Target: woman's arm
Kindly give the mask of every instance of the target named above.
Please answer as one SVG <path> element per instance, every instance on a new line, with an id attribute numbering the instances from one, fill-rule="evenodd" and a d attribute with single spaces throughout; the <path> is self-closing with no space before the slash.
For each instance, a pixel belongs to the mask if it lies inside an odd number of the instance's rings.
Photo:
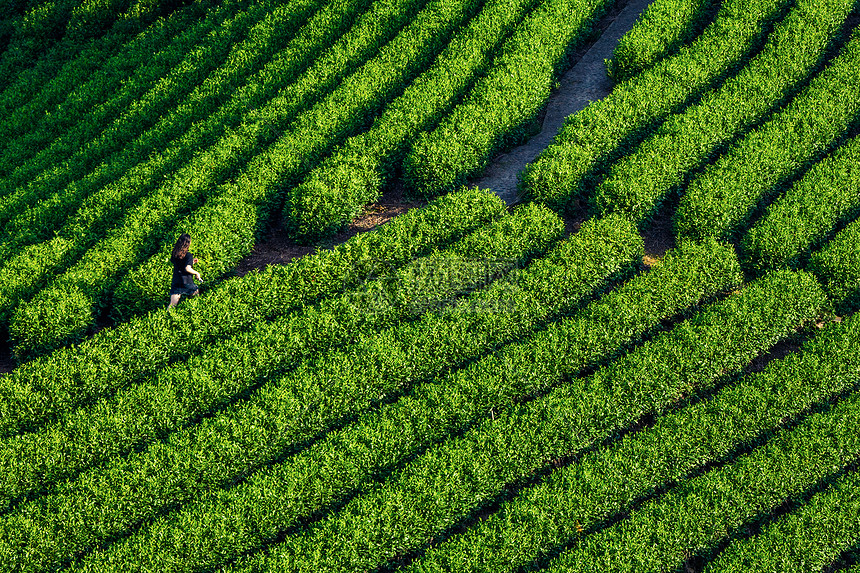
<path id="1" fill-rule="evenodd" d="M 199 282 L 202 282 L 202 278 L 200 274 L 200 273 L 193 269 L 191 265 L 186 265 L 185 270 L 187 272 L 196 276 L 196 277 Z"/>

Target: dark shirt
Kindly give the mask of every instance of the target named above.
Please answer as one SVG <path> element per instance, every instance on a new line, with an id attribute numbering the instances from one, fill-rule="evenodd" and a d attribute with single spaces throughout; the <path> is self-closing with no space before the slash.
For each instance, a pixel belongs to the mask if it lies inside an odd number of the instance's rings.
<path id="1" fill-rule="evenodd" d="M 178 261 L 173 258 L 173 272 L 171 286 L 172 288 L 181 287 L 194 284 L 193 281 L 193 275 L 186 271 L 186 267 L 193 265 L 193 256 L 190 252 L 186 254 L 185 259 Z"/>

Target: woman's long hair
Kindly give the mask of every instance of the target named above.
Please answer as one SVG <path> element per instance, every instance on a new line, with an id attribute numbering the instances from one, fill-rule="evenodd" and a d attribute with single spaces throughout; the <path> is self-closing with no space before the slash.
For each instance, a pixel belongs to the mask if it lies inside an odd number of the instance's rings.
<path id="1" fill-rule="evenodd" d="M 184 233 L 178 238 L 172 250 L 171 259 L 173 261 L 183 261 L 187 255 L 191 240 L 190 234 Z"/>

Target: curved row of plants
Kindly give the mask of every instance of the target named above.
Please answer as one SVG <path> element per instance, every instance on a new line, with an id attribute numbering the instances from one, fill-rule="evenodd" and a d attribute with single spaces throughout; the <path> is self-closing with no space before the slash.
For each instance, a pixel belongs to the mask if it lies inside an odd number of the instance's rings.
<path id="1" fill-rule="evenodd" d="M 846 551 L 857 547 L 860 542 L 860 521 L 856 520 L 860 512 L 860 473 L 855 468 L 838 478 L 823 491 L 816 494 L 796 511 L 768 525 L 761 534 L 732 544 L 704 569 L 705 573 L 724 572 L 738 573 L 753 570 L 762 571 L 769 570 L 790 573 L 814 570 L 826 570 Z"/>
<path id="2" fill-rule="evenodd" d="M 747 134 L 751 127 L 768 118 L 774 109 L 785 103 L 821 62 L 826 49 L 837 35 L 855 4 L 854 0 L 801 1 L 774 29 L 763 49 L 736 74 L 716 89 L 704 95 L 700 101 L 669 117 L 644 141 L 627 155 L 612 165 L 605 180 L 594 189 L 592 201 L 597 213 L 617 211 L 627 212 L 637 219 L 651 217 L 670 192 L 682 186 L 685 178 L 719 152 L 720 148 Z M 808 114 L 819 107 L 811 101 L 801 113 Z M 828 78 L 823 82 L 828 86 L 834 86 L 833 79 Z M 827 69 L 839 68 L 838 60 Z"/>
<path id="3" fill-rule="evenodd" d="M 818 248 L 834 234 L 837 229 L 855 219 L 860 213 L 860 171 L 854 167 L 860 163 L 860 135 L 844 143 L 831 154 L 817 163 L 795 184 L 769 206 L 764 214 L 742 238 L 741 243 L 745 266 L 755 272 L 762 272 L 770 269 L 784 267 L 796 267 L 805 263 L 812 251 Z"/>
<path id="4" fill-rule="evenodd" d="M 653 0 L 639 16 L 631 29 L 621 37 L 613 50 L 612 56 L 606 63 L 607 75 L 616 82 L 621 82 L 629 79 L 658 61 L 674 53 L 682 46 L 693 40 L 712 19 L 719 6 L 718 0 Z"/>
<path id="5" fill-rule="evenodd" d="M 175 224 L 195 237 L 195 248 L 207 262 L 204 268 L 210 275 L 218 277 L 232 270 L 244 256 L 248 255 L 290 188 L 296 185 L 345 139 L 367 129 L 373 117 L 377 115 L 432 63 L 448 43 L 453 34 L 478 14 L 484 4 L 476 0 L 432 0 L 403 29 L 372 58 L 339 84 L 333 91 L 297 117 L 283 136 L 251 161 L 237 178 L 221 187 L 217 197 Z M 149 310 L 163 304 L 164 276 L 158 276 L 170 251 L 169 240 L 162 240 L 157 252 L 122 279 L 115 292 L 113 302 L 115 311 L 123 315 Z"/>
<path id="6" fill-rule="evenodd" d="M 682 196 L 674 218 L 676 234 L 682 240 L 712 236 L 725 239 L 736 235 L 747 226 L 760 205 L 782 191 L 784 186 L 800 169 L 817 161 L 860 121 L 860 30 L 855 30 L 852 39 L 844 45 L 839 55 L 790 103 L 760 126 L 746 134 L 716 161 L 690 182 Z"/>
<path id="7" fill-rule="evenodd" d="M 4 143 L 5 147 L 0 155 L 3 177 L 3 188 L 0 193 L 5 194 L 36 177 L 49 166 L 67 159 L 119 117 L 126 114 L 129 108 L 140 108 L 136 101 L 152 89 L 154 84 L 178 65 L 214 30 L 221 26 L 230 27 L 229 21 L 244 6 L 228 4 L 226 8 L 208 11 L 206 16 L 190 22 L 179 19 L 166 20 L 165 25 L 150 27 L 134 41 L 129 42 L 104 62 L 100 69 L 83 76 L 63 78 L 76 86 L 59 105 L 44 109 L 36 97 L 26 105 L 27 109 L 10 117 L 11 121 L 0 126 L 14 136 Z M 201 71 L 205 71 L 205 61 L 201 63 Z M 160 90 L 170 89 L 162 83 Z"/>
<path id="8" fill-rule="evenodd" d="M 196 425 L 179 430 L 139 452 L 111 458 L 105 466 L 94 468 L 69 481 L 57 484 L 56 492 L 18 505 L 0 522 L 0 557 L 7 566 L 29 570 L 57 566 L 169 508 L 189 500 L 210 489 L 230 485 L 383 400 L 395 396 L 414 383 L 462 365 L 501 345 L 531 332 L 544 321 L 575 306 L 604 287 L 612 276 L 627 270 L 641 259 L 642 240 L 628 222 L 609 218 L 584 229 L 520 272 L 511 273 L 454 306 L 423 314 L 418 320 L 393 326 L 339 350 L 329 352 L 268 383 Z M 200 360 L 202 368 L 213 361 Z"/>
<path id="9" fill-rule="evenodd" d="M 598 174 L 614 160 L 626 154 L 630 147 L 645 137 L 668 115 L 679 111 L 729 76 L 756 52 L 766 40 L 771 25 L 790 9 L 790 4 L 779 0 L 728 0 L 723 2 L 715 19 L 693 42 L 681 48 L 677 54 L 660 61 L 629 80 L 620 84 L 606 97 L 590 104 L 580 112 L 567 118 L 554 140 L 520 175 L 520 190 L 527 199 L 542 202 L 555 209 L 567 209 L 589 196 L 589 190 L 599 182 Z"/>
<path id="10" fill-rule="evenodd" d="M 576 372 L 606 361 L 671 317 L 739 283 L 739 269 L 731 250 L 714 244 L 689 248 L 667 255 L 663 264 L 628 281 L 567 319 L 549 325 L 548 330 L 506 346 L 472 364 L 414 388 L 393 402 L 365 413 L 349 425 L 332 432 L 289 458 L 264 468 L 234 487 L 205 494 L 175 513 L 156 520 L 121 543 L 83 558 L 82 569 L 120 568 L 134 562 L 157 569 L 174 571 L 203 570 L 269 543 L 284 532 L 296 530 L 307 517 L 327 513 L 374 481 L 385 477 L 391 469 L 407 464 L 414 456 L 490 416 L 498 416 L 525 397 L 541 393 L 555 382 L 552 373 L 562 365 L 567 372 Z M 192 564 L 178 564 L 170 556 L 180 549 Z M 205 531 L 220 531 L 218 536 L 197 535 Z"/>
<path id="11" fill-rule="evenodd" d="M 462 102 L 431 131 L 422 133 L 414 140 L 403 161 L 404 182 L 415 194 L 430 197 L 453 190 L 484 169 L 496 153 L 506 147 L 525 140 L 534 131 L 534 122 L 545 106 L 560 72 L 568 64 L 568 55 L 588 38 L 594 24 L 613 4 L 604 0 L 553 0 L 542 3 L 505 43 L 485 76 L 479 80 Z"/>
<path id="12" fill-rule="evenodd" d="M 413 138 L 420 132 L 432 128 L 471 87 L 476 77 L 485 74 L 498 47 L 534 5 L 534 0 L 522 1 L 499 0 L 486 3 L 476 18 L 458 32 L 430 68 L 407 87 L 405 91 L 382 111 L 368 131 L 349 139 L 310 173 L 301 184 L 288 192 L 284 209 L 284 226 L 305 239 L 329 235 L 353 219 L 366 203 L 378 200 L 384 188 L 390 184 Z"/>
<path id="13" fill-rule="evenodd" d="M 279 141 L 296 141 L 296 127 L 289 128 L 293 118 L 322 95 L 317 90 L 329 87 L 340 71 L 350 71 L 359 63 L 348 58 L 337 62 L 334 73 L 304 74 L 292 86 L 306 98 L 295 99 L 285 90 L 260 110 L 248 117 L 234 130 L 228 130 L 215 144 L 184 164 L 165 185 L 161 185 L 123 215 L 122 223 L 108 232 L 71 267 L 57 277 L 31 302 L 19 305 L 12 317 L 9 330 L 14 341 L 16 354 L 22 358 L 45 352 L 80 339 L 93 325 L 99 313 L 108 306 L 122 313 L 121 302 L 114 304 L 112 292 L 125 274 L 146 261 L 166 243 L 172 243 L 176 227 L 184 217 L 209 201 L 238 202 L 244 207 L 253 197 L 236 197 L 235 190 L 259 194 L 271 189 L 245 186 L 241 182 L 255 183 L 255 177 L 283 176 L 283 170 L 272 164 L 271 159 L 279 157 L 277 144 L 266 145 L 280 136 L 282 128 L 290 130 Z M 396 34 L 405 23 L 413 29 L 439 32 L 434 26 L 449 28 L 457 26 L 454 20 L 436 19 L 427 25 L 432 8 L 423 12 L 424 18 L 415 16 L 424 5 L 424 0 L 405 0 L 394 3 L 376 2 L 357 22 L 355 38 L 375 51 L 395 35 L 409 42 L 410 34 Z M 230 233 L 218 233 L 218 248 L 208 248 L 205 233 L 196 233 L 196 249 L 203 259 L 217 260 L 217 253 L 231 246 L 225 240 Z M 331 124 L 307 121 L 311 133 L 302 133 L 302 141 L 312 144 L 334 145 L 333 138 L 312 137 L 318 129 L 330 128 Z M 222 185 L 256 155 L 260 157 L 244 169 L 239 182 Z M 234 240 L 250 251 L 249 239 L 241 236 Z M 163 298 L 163 280 L 148 278 L 159 283 L 159 299 Z M 432 44 L 421 44 L 427 53 L 437 47 Z M 455 1 L 449 8 L 455 10 L 464 4 Z M 107 258 L 113 263 L 107 267 L 102 263 Z M 437 34 L 437 41 L 441 43 L 445 35 Z M 305 158 L 291 155 L 297 161 Z"/>
<path id="14" fill-rule="evenodd" d="M 0 380 L 0 434 L 4 437 L 33 430 L 84 405 L 141 380 L 153 373 L 202 351 L 209 343 L 247 329 L 259 321 L 278 317 L 356 286 L 380 268 L 397 269 L 415 258 L 424 256 L 501 217 L 506 207 L 500 199 L 487 191 L 464 190 L 438 199 L 419 209 L 412 210 L 378 229 L 354 237 L 342 244 L 304 257 L 288 265 L 277 265 L 226 281 L 215 291 L 183 303 L 170 314 L 158 312 L 140 316 L 112 329 L 106 329 L 78 345 L 65 348 L 22 365 Z"/>
<path id="15" fill-rule="evenodd" d="M 336 347 L 349 345 L 384 328 L 413 319 L 428 310 L 443 308 L 461 295 L 474 291 L 547 250 L 564 229 L 559 217 L 542 207 L 525 207 L 478 230 L 447 247 L 413 261 L 393 273 L 380 269 L 381 278 L 367 281 L 359 291 L 351 291 L 273 320 L 259 322 L 243 333 L 211 343 L 203 353 L 157 371 L 153 376 L 64 416 L 40 431 L 0 441 L 0 506 L 50 489 L 51 485 L 116 456 L 125 455 L 219 410 L 268 381 L 280 377 L 302 362 Z"/>
<path id="16" fill-rule="evenodd" d="M 392 560 L 423 548 L 425 544 L 504 493 L 509 484 L 517 484 L 552 465 L 552 460 L 581 452 L 633 424 L 646 414 L 663 412 L 691 393 L 712 389 L 727 372 L 736 371 L 800 325 L 814 318 L 824 302 L 823 292 L 811 274 L 779 271 L 745 287 L 736 295 L 709 306 L 689 319 L 589 376 L 572 379 L 548 392 L 498 415 L 486 417 L 459 436 L 446 441 L 395 471 L 383 482 L 364 489 L 335 512 L 287 537 L 284 541 L 226 567 L 228 571 L 280 571 L 286 567 L 295 571 L 372 571 Z M 562 369 L 552 373 L 555 380 L 567 373 Z"/>
<path id="17" fill-rule="evenodd" d="M 2 248 L 7 253 L 14 253 L 19 245 L 50 238 L 56 232 L 65 237 L 99 237 L 121 218 L 122 214 L 182 165 L 218 141 L 226 131 L 236 127 L 251 110 L 268 102 L 280 89 L 279 82 L 290 83 L 309 67 L 316 57 L 352 24 L 354 16 L 367 7 L 368 1 L 360 1 L 320 8 L 324 3 L 318 0 L 309 0 L 281 5 L 250 30 L 247 38 L 232 47 L 225 62 L 206 76 L 198 86 L 185 86 L 191 93 L 158 119 L 154 125 L 99 165 L 48 198 L 31 205 L 8 222 Z M 300 25 L 314 11 L 318 12 L 297 32 L 284 32 Z M 361 58 L 363 51 L 355 45 L 355 58 Z M 338 67 L 330 72 L 337 79 Z"/>
<path id="18" fill-rule="evenodd" d="M 515 572 L 534 564 L 547 562 L 556 551 L 579 544 L 583 539 L 634 508 L 640 501 L 706 468 L 727 462 L 744 448 L 766 439 L 789 421 L 801 419 L 812 409 L 857 386 L 860 357 L 860 317 L 856 316 L 840 324 L 830 323 L 825 330 L 803 345 L 799 352 L 771 362 L 761 373 L 746 375 L 700 401 L 658 418 L 654 424 L 606 447 L 587 453 L 501 505 L 498 512 L 459 535 L 429 549 L 406 570 L 425 573 L 457 570 Z"/>

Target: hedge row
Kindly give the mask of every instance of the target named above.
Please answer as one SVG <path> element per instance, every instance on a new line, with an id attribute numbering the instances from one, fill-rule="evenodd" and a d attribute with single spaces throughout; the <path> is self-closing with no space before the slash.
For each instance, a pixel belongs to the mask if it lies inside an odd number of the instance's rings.
<path id="1" fill-rule="evenodd" d="M 151 444 L 147 451 L 114 458 L 103 467 L 81 474 L 76 480 L 59 484 L 56 493 L 19 506 L 0 523 L 0 560 L 4 566 L 36 568 L 55 565 L 98 546 L 107 537 L 112 537 L 166 509 L 211 489 L 227 486 L 291 451 L 419 380 L 430 379 L 533 330 L 541 321 L 575 306 L 605 285 L 608 278 L 641 259 L 641 239 L 628 222 L 614 219 L 590 225 L 521 272 L 509 274 L 455 306 L 422 315 L 419 320 L 383 330 L 376 335 L 359 339 L 356 344 L 308 362 L 213 416 Z"/>
<path id="2" fill-rule="evenodd" d="M 247 255 L 271 218 L 272 213 L 281 203 L 285 190 L 295 185 L 341 141 L 367 128 L 370 121 L 419 74 L 430 65 L 458 28 L 475 15 L 483 3 L 478 0 L 432 0 L 393 40 L 380 49 L 379 53 L 339 85 L 334 91 L 296 119 L 286 134 L 252 161 L 236 180 L 223 186 L 218 197 L 176 224 L 177 228 L 188 232 L 195 239 L 194 254 L 207 263 L 200 268 L 210 276 L 219 277 L 230 271 Z M 114 293 L 114 310 L 124 317 L 163 305 L 165 276 L 169 268 L 165 263 L 171 249 L 168 241 L 162 241 L 160 250 L 122 280 Z"/>
<path id="3" fill-rule="evenodd" d="M 225 15 L 213 10 L 200 26 L 192 26 L 187 33 L 179 35 L 160 53 L 152 54 L 143 78 L 132 76 L 128 97 L 120 100 L 119 114 L 110 121 L 99 113 L 77 116 L 74 124 L 48 146 L 37 145 L 24 151 L 30 155 L 26 163 L 5 177 L 0 188 L 0 224 L 6 223 L 9 219 L 45 198 L 64 193 L 63 189 L 118 152 L 156 122 L 175 101 L 184 97 L 213 69 L 223 62 L 233 44 L 241 40 L 249 27 L 265 14 L 268 3 L 261 3 L 259 9 L 242 11 L 222 22 Z M 126 160 L 120 164 L 127 169 L 130 165 Z"/>
<path id="4" fill-rule="evenodd" d="M 698 239 L 704 236 L 728 238 L 746 225 L 760 203 L 782 190 L 783 183 L 802 166 L 818 160 L 820 155 L 849 131 L 852 125 L 860 119 L 860 33 L 856 30 L 852 38 L 843 47 L 840 54 L 786 107 L 761 126 L 748 134 L 690 183 L 678 206 L 675 216 L 676 233 L 680 239 Z"/>
<path id="5" fill-rule="evenodd" d="M 677 55 L 664 59 L 630 80 L 619 85 L 606 97 L 590 104 L 583 110 L 567 119 L 552 143 L 520 175 L 520 190 L 528 198 L 542 202 L 555 209 L 567 209 L 580 199 L 597 183 L 596 172 L 613 159 L 623 155 L 667 115 L 678 111 L 743 63 L 756 49 L 767 35 L 770 23 L 781 15 L 790 4 L 782 0 L 726 0 L 721 6 L 716 18 L 693 43 L 682 47 Z"/>
<path id="6" fill-rule="evenodd" d="M 0 193 L 4 194 L 38 177 L 40 172 L 60 164 L 79 151 L 82 146 L 96 137 L 118 117 L 123 116 L 134 121 L 127 112 L 131 109 L 140 112 L 140 104 L 136 103 L 161 79 L 161 89 L 168 87 L 162 79 L 205 39 L 207 34 L 224 26 L 230 26 L 229 20 L 244 7 L 227 4 L 229 8 L 209 11 L 206 16 L 190 24 L 179 19 L 164 26 L 154 26 L 151 32 L 142 34 L 137 41 L 129 42 L 109 58 L 96 73 L 68 80 L 79 83 L 64 101 L 27 122 L 20 121 L 31 114 L 14 115 L 20 124 L 10 128 L 16 137 L 7 142 L 0 156 L 0 163 L 3 167 L 3 186 Z M 90 166 L 100 160 L 98 155 L 86 158 Z M 201 67 L 205 74 L 205 62 L 201 62 Z"/>
<path id="7" fill-rule="evenodd" d="M 2 6 L 3 16 L 20 15 L 12 20 L 13 27 L 9 32 L 9 39 L 13 49 L 6 50 L 0 59 L 0 75 L 11 77 L 46 58 L 55 58 L 62 62 L 73 57 L 90 42 L 112 32 L 130 37 L 142 30 L 157 17 L 167 15 L 187 2 L 171 2 L 159 3 L 152 0 L 56 0 L 29 3 L 25 6 Z"/>
<path id="8" fill-rule="evenodd" d="M 69 187 L 52 201 L 45 201 L 33 207 L 10 242 L 0 248 L 0 255 L 10 256 L 21 248 L 17 244 L 34 240 L 33 233 L 52 228 L 68 214 L 58 203 L 98 190 L 86 200 L 83 207 L 66 221 L 57 237 L 38 249 L 53 255 L 42 259 L 20 261 L 27 253 L 20 253 L 0 271 L 0 322 L 7 322 L 13 307 L 43 287 L 51 275 L 65 270 L 144 197 L 163 186 L 166 178 L 168 185 L 184 185 L 209 163 L 218 164 L 218 141 L 226 127 L 239 125 L 244 117 L 251 123 L 242 130 L 248 147 L 255 142 L 262 146 L 277 137 L 278 129 L 297 112 L 329 89 L 379 46 L 380 38 L 367 30 L 381 30 L 392 14 L 380 6 L 362 18 L 352 31 L 337 41 L 338 35 L 349 29 L 355 17 L 367 7 L 367 1 L 359 0 L 322 9 L 297 33 L 295 38 L 246 84 L 238 89 L 225 104 L 216 110 L 205 120 L 194 124 L 184 132 L 188 125 L 180 121 L 175 126 L 172 117 L 189 118 L 200 110 L 193 101 L 175 110 L 127 149 L 128 153 Z M 288 13 L 298 20 L 320 4 L 315 0 L 290 3 Z M 226 137 L 220 142 L 228 171 L 239 160 L 229 152 L 232 138 Z M 103 183 L 125 169 L 125 159 L 134 160 L 148 158 L 103 189 Z M 288 93 L 267 107 L 266 103 L 284 84 Z M 152 154 L 152 148 L 166 146 L 161 153 Z M 168 146 L 169 139 L 178 134 L 182 135 Z M 214 139 L 217 144 L 205 152 Z M 263 105 L 263 112 L 254 110 Z"/>
<path id="9" fill-rule="evenodd" d="M 709 464 L 719 463 L 747 444 L 753 443 L 786 422 L 804 414 L 809 409 L 857 385 L 860 360 L 860 315 L 840 324 L 829 324 L 823 332 L 804 345 L 801 352 L 769 363 L 762 373 L 748 375 L 709 398 L 659 418 L 655 424 L 607 448 L 588 453 L 565 468 L 555 471 L 544 481 L 502 505 L 498 512 L 461 534 L 429 550 L 408 569 L 424 573 L 461 570 L 495 572 L 518 571 L 546 558 L 560 548 L 574 544 L 585 534 L 600 528 L 608 520 L 629 510 L 639 500 L 667 485 L 684 480 L 690 473 Z M 745 571 L 764 571 L 760 568 L 749 568 Z"/>
<path id="10" fill-rule="evenodd" d="M 751 59 L 740 72 L 728 79 L 718 88 L 704 95 L 699 102 L 667 118 L 659 128 L 633 151 L 612 166 L 606 178 L 595 190 L 592 198 L 596 211 L 601 213 L 617 211 L 628 213 L 638 219 L 651 217 L 672 190 L 679 188 L 691 172 L 717 154 L 720 148 L 746 133 L 750 127 L 767 118 L 775 107 L 782 105 L 814 71 L 855 4 L 855 0 L 800 0 L 786 18 L 777 25 L 761 52 Z"/>
<path id="11" fill-rule="evenodd" d="M 745 267 L 756 272 L 787 266 L 797 267 L 808 259 L 810 252 L 818 247 L 828 239 L 837 227 L 855 218 L 860 212 L 860 167 L 860 137 L 855 137 L 842 145 L 832 154 L 813 166 L 801 179 L 771 205 L 763 216 L 741 240 L 741 245 Z"/>
<path id="12" fill-rule="evenodd" d="M 221 253 L 249 252 L 255 237 L 229 232 L 214 223 L 224 219 L 238 230 L 245 226 L 234 210 L 255 210 L 254 200 L 265 190 L 255 179 L 268 177 L 279 179 L 287 174 L 273 160 L 293 160 L 296 168 L 308 167 L 314 155 L 281 155 L 283 143 L 299 140 L 309 145 L 333 144 L 336 134 L 321 135 L 331 124 L 311 115 L 303 115 L 305 130 L 292 129 L 274 145 L 263 149 L 259 139 L 270 140 L 278 137 L 293 115 L 311 102 L 291 98 L 292 92 L 284 91 L 256 114 L 247 114 L 238 128 L 227 132 L 216 144 L 182 167 L 173 178 L 125 214 L 122 223 L 101 240 L 74 266 L 49 284 L 35 300 L 17 307 L 9 327 L 16 355 L 25 358 L 43 353 L 80 339 L 93 327 L 96 317 L 106 306 L 119 315 L 125 310 L 122 299 L 111 300 L 112 291 L 129 271 L 144 264 L 168 269 L 167 257 L 176 235 L 183 231 L 193 233 L 195 239 L 194 254 L 206 262 L 199 266 L 204 275 L 220 274 L 213 269 Z M 448 29 L 457 25 L 458 18 L 449 13 L 427 25 L 432 8 L 422 18 L 415 15 L 425 0 L 405 0 L 395 3 L 376 2 L 361 18 L 352 39 L 367 47 L 396 46 L 387 40 L 406 22 L 412 22 L 406 30 L 418 29 L 442 42 L 445 36 L 437 27 Z M 156 296 L 163 301 L 167 282 L 156 270 L 144 279 L 151 287 L 144 302 L 130 300 L 129 306 L 152 308 Z M 208 200 L 210 206 L 195 217 L 215 226 L 197 231 L 182 218 Z M 295 89 L 306 96 L 320 88 L 316 74 L 303 75 Z M 350 57 L 337 62 L 336 72 L 320 74 L 327 80 L 355 64 Z M 244 161 L 250 161 L 236 182 L 221 185 Z M 446 6 L 453 11 L 476 0 L 469 0 Z M 255 231 L 266 219 L 258 215 L 251 225 Z M 437 46 L 425 43 L 420 45 L 425 54 Z M 362 113 L 351 116 L 354 124 L 365 120 Z M 66 314 L 57 314 L 55 308 L 68 309 Z M 125 282 L 133 286 L 137 277 L 133 276 Z M 213 220 L 211 210 L 222 217 Z M 420 59 L 413 58 L 410 62 L 418 66 Z M 160 249 L 164 255 L 152 257 Z"/>
<path id="13" fill-rule="evenodd" d="M 716 0 L 658 0 L 649 4 L 637 19 L 632 28 L 622 36 L 613 51 L 611 59 L 606 62 L 607 75 L 616 82 L 621 82 L 629 79 L 658 61 L 676 52 L 679 47 L 690 42 L 705 26 L 714 15 L 718 4 Z"/>
<path id="14" fill-rule="evenodd" d="M 817 494 L 797 510 L 771 524 L 760 534 L 751 538 L 730 544 L 714 562 L 708 563 L 704 571 L 708 573 L 723 572 L 744 573 L 750 571 L 778 571 L 782 573 L 799 573 L 824 570 L 839 558 L 843 551 L 860 543 L 860 472 L 854 470 L 839 478 L 824 491 Z"/>
<path id="15" fill-rule="evenodd" d="M 21 16 L 11 18 L 11 27 L 8 31 L 10 44 L 0 57 L 0 77 L 8 78 L 8 82 L 0 96 L 0 118 L 5 119 L 17 109 L 23 107 L 46 87 L 53 93 L 50 105 L 58 104 L 76 84 L 64 83 L 56 81 L 71 67 L 79 71 L 70 77 L 78 78 L 87 72 L 98 68 L 108 55 L 113 53 L 125 42 L 132 41 L 135 36 L 146 31 L 151 24 L 158 25 L 155 19 L 161 16 L 179 18 L 188 18 L 189 23 L 213 3 L 203 0 L 197 0 L 174 12 L 180 6 L 162 6 L 168 10 L 159 10 L 157 6 L 140 9 L 149 2 L 136 2 L 133 7 L 125 11 L 114 11 L 115 22 L 107 33 L 90 40 L 71 35 L 56 43 L 54 38 L 39 37 L 37 20 L 46 14 L 45 8 L 57 15 L 68 18 L 67 2 L 45 2 L 42 7 L 31 6 L 32 10 L 25 9 Z"/>
<path id="16" fill-rule="evenodd" d="M 405 553 L 423 548 L 425 544 L 503 493 L 507 485 L 521 482 L 562 456 L 577 453 L 634 423 L 647 413 L 663 411 L 692 392 L 707 389 L 728 372 L 737 370 L 803 322 L 815 317 L 825 298 L 813 276 L 786 272 L 773 275 L 712 306 L 589 377 L 572 379 L 545 395 L 497 416 L 486 417 L 462 436 L 447 441 L 394 472 L 385 482 L 366 488 L 336 512 L 298 532 L 264 552 L 255 554 L 227 571 L 317 571 L 370 571 Z"/>
<path id="17" fill-rule="evenodd" d="M 458 32 L 428 70 L 419 77 L 377 117 L 369 130 L 346 141 L 345 145 L 323 161 L 301 184 L 288 193 L 284 210 L 284 227 L 305 238 L 314 238 L 336 232 L 358 214 L 366 203 L 377 200 L 385 186 L 391 181 L 412 139 L 420 132 L 435 126 L 472 85 L 476 77 L 484 73 L 499 45 L 534 5 L 534 0 L 497 0 L 486 3 L 476 18 Z"/>
<path id="18" fill-rule="evenodd" d="M 829 295 L 835 302 L 840 312 L 849 312 L 860 308 L 860 220 L 856 220 L 841 231 L 823 248 L 812 255 L 809 268 L 825 285 Z"/>
<path id="19" fill-rule="evenodd" d="M 794 428 L 780 432 L 765 445 L 727 465 L 695 478 L 683 481 L 665 495 L 647 502 L 632 512 L 630 517 L 607 529 L 586 537 L 572 550 L 562 555 L 548 571 L 604 571 L 623 562 L 627 571 L 643 573 L 680 569 L 688 556 L 712 551 L 729 536 L 762 519 L 786 502 L 794 499 L 860 458 L 860 393 L 854 392 L 824 413 L 810 415 Z"/>
<path id="20" fill-rule="evenodd" d="M 567 55 L 587 38 L 593 24 L 613 3 L 608 0 L 544 0 L 503 45 L 487 74 L 476 83 L 467 96 L 433 131 L 422 133 L 414 141 L 403 162 L 403 173 L 406 185 L 413 193 L 424 196 L 436 196 L 454 189 L 485 168 L 497 151 L 526 139 L 533 132 L 533 123 L 546 104 L 558 75 L 567 63 Z"/>
<path id="21" fill-rule="evenodd" d="M 371 280 L 358 292 L 353 291 L 275 320 L 259 323 L 249 330 L 206 347 L 205 352 L 165 368 L 150 378 L 64 416 L 60 422 L 36 432 L 0 442 L 0 505 L 49 488 L 53 484 L 118 455 L 124 455 L 220 409 L 256 386 L 281 375 L 301 362 L 339 346 L 348 345 L 383 328 L 452 303 L 459 296 L 479 288 L 544 251 L 559 238 L 565 227 L 559 217 L 541 206 L 522 209 L 479 230 L 444 249 L 410 263 L 394 274 L 381 267 L 379 280 Z"/>
<path id="22" fill-rule="evenodd" d="M 246 39 L 232 47 L 225 62 L 214 70 L 181 101 L 161 117 L 152 128 L 147 130 L 116 154 L 83 177 L 47 199 L 30 206 L 7 224 L 9 239 L 4 247 L 14 253 L 16 244 L 44 240 L 52 236 L 56 228 L 64 236 L 77 235 L 99 237 L 156 184 L 215 141 L 227 130 L 238 125 L 249 110 L 262 105 L 278 92 L 279 82 L 290 84 L 327 47 L 353 23 L 353 19 L 367 7 L 367 0 L 337 4 L 331 9 L 321 9 L 306 26 L 299 26 L 324 3 L 320 0 L 306 0 L 277 7 L 250 30 Z M 362 52 L 357 45 L 355 57 L 361 57 Z M 332 74 L 337 75 L 338 68 L 333 66 Z M 272 58 L 272 52 L 279 49 L 279 53 Z"/>
<path id="23" fill-rule="evenodd" d="M 395 268 L 446 244 L 503 215 L 505 204 L 492 193 L 475 189 L 458 192 L 411 211 L 370 232 L 355 236 L 330 250 L 322 250 L 285 265 L 276 265 L 225 282 L 216 290 L 183 303 L 173 310 L 173 317 L 162 311 L 142 316 L 112 329 L 103 330 L 87 341 L 23 365 L 0 379 L 0 435 L 5 436 L 34 429 L 53 419 L 162 369 L 168 365 L 200 351 L 212 342 L 247 328 L 261 320 L 282 315 L 355 286 L 383 264 L 388 268 Z"/>
<path id="24" fill-rule="evenodd" d="M 382 475 L 433 445 L 481 420 L 490 412 L 501 413 L 523 397 L 539 393 L 555 381 L 554 370 L 561 367 L 571 374 L 608 359 L 664 320 L 722 290 L 732 288 L 742 280 L 732 249 L 708 243 L 667 254 L 661 265 L 608 293 L 571 318 L 549 325 L 549 332 L 501 348 L 476 363 L 418 387 L 395 402 L 361 416 L 355 423 L 335 432 L 283 462 L 263 468 L 240 486 L 203 495 L 177 512 L 152 522 L 124 542 L 85 557 L 82 570 L 120 569 L 133 563 L 145 568 L 161 570 L 205 570 L 254 549 L 300 524 L 303 517 L 323 512 L 349 498 L 367 482 Z M 174 565 L 178 554 L 194 566 Z"/>
<path id="25" fill-rule="evenodd" d="M 16 112 L 0 119 L 0 130 L 20 137 L 35 129 L 51 132 L 56 137 L 88 111 L 102 102 L 120 87 L 122 78 L 127 78 L 140 66 L 143 53 L 151 56 L 160 50 L 176 36 L 189 28 L 202 25 L 206 19 L 189 9 L 179 12 L 172 17 L 153 24 L 131 39 L 122 35 L 112 35 L 113 41 L 106 46 L 99 42 L 87 47 L 72 61 L 57 70 L 49 85 L 33 92 L 34 84 L 40 83 L 32 77 L 33 71 L 26 73 L 29 98 L 23 99 L 11 85 L 0 94 L 0 109 L 16 108 Z M 0 166 L 0 174 L 5 176 L 19 163 L 10 163 L 8 158 Z M 2 142 L 5 147 L 4 157 L 11 152 L 10 147 L 21 147 L 17 138 Z M 57 108 L 67 113 L 46 113 Z M 36 68 L 45 64 L 40 61 Z M 28 150 L 31 157 L 34 149 Z"/>

